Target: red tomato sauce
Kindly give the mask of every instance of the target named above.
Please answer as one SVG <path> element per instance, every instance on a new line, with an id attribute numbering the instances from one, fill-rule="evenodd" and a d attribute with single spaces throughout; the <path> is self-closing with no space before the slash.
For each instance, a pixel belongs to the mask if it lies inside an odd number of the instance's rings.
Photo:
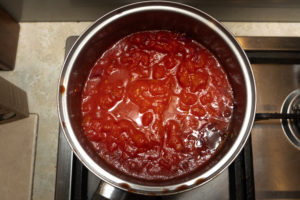
<path id="1" fill-rule="evenodd" d="M 81 107 L 82 115 L 82 126 L 86 136 L 101 158 L 111 165 L 127 175 L 148 180 L 166 180 L 187 174 L 199 168 L 211 160 L 226 139 L 233 110 L 233 94 L 231 86 L 221 65 L 212 53 L 206 48 L 182 34 L 165 31 L 148 31 L 133 34 L 121 39 L 105 52 L 101 56 L 92 69 L 86 82 L 82 95 Z"/>

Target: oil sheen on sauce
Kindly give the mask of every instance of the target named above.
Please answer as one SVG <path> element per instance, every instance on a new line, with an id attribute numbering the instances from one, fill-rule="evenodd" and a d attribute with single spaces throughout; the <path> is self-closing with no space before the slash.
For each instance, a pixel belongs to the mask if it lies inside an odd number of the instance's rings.
<path id="1" fill-rule="evenodd" d="M 82 115 L 82 126 L 86 136 L 101 158 L 111 165 L 127 175 L 148 180 L 163 180 L 170 179 L 187 174 L 199 168 L 208 162 L 217 152 L 226 138 L 233 110 L 233 94 L 231 86 L 221 65 L 211 52 L 201 45 L 182 34 L 166 31 L 147 31 L 133 34 L 121 39 L 105 52 L 101 56 L 92 69 L 86 82 L 82 95 L 81 107 Z"/>

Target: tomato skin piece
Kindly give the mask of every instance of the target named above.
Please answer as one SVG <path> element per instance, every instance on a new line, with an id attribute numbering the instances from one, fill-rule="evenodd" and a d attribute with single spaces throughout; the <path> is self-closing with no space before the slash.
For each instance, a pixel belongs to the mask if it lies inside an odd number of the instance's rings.
<path id="1" fill-rule="evenodd" d="M 186 105 L 192 105 L 196 103 L 198 99 L 198 96 L 196 94 L 190 93 L 185 90 L 182 90 L 181 97 L 182 102 Z"/>
<path id="2" fill-rule="evenodd" d="M 156 79 L 162 79 L 166 77 L 166 73 L 167 71 L 165 66 L 162 66 L 158 64 L 155 64 L 153 67 L 153 78 Z"/>
<path id="3" fill-rule="evenodd" d="M 82 129 L 88 141 L 102 159 L 110 165 L 126 175 L 145 180 L 163 181 L 186 175 L 200 168 L 209 162 L 222 146 L 229 131 L 230 120 L 233 114 L 233 92 L 225 72 L 222 66 L 210 51 L 200 44 L 183 34 L 166 31 L 146 31 L 130 35 L 120 40 L 105 52 L 101 56 L 92 68 L 83 90 L 81 100 Z"/>
<path id="4" fill-rule="evenodd" d="M 150 125 L 153 120 L 153 114 L 150 112 L 145 112 L 147 113 L 143 114 L 142 119 L 142 123 L 145 127 L 146 126 Z"/>
<path id="5" fill-rule="evenodd" d="M 188 71 L 185 67 L 181 66 L 179 66 L 179 68 L 177 72 L 177 77 L 179 84 L 183 87 L 189 87 L 191 83 L 190 76 Z"/>
<path id="6" fill-rule="evenodd" d="M 198 117 L 202 117 L 206 115 L 206 111 L 205 111 L 204 107 L 198 104 L 191 107 L 191 113 L 196 116 Z"/>
<path id="7" fill-rule="evenodd" d="M 175 151 L 181 151 L 183 148 L 182 142 L 180 138 L 180 126 L 176 121 L 172 120 L 171 120 L 167 122 L 166 129 L 168 136 L 168 143 L 170 146 L 171 147 L 175 149 Z"/>

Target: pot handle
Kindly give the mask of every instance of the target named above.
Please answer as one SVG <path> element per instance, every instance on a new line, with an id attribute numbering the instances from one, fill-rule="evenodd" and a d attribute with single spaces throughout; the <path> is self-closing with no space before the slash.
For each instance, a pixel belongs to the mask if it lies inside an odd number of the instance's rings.
<path id="1" fill-rule="evenodd" d="M 103 181 L 101 181 L 97 189 L 97 190 L 94 194 L 92 198 L 92 200 L 125 200 L 128 193 L 127 192 L 113 186 Z"/>
<path id="2" fill-rule="evenodd" d="M 300 115 L 297 113 L 287 114 L 289 113 L 256 113 L 255 117 L 255 121 L 265 120 L 272 119 L 286 119 L 284 120 L 291 119 L 300 119 Z"/>

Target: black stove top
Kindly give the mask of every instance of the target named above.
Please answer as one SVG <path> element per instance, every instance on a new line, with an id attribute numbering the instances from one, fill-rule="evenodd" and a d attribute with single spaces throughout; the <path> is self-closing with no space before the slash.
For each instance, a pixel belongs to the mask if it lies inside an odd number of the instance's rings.
<path id="1" fill-rule="evenodd" d="M 174 199 L 178 200 L 183 199 L 199 199 L 204 200 L 218 199 L 222 200 L 231 199 L 300 199 L 300 147 L 294 146 L 281 127 L 282 123 L 289 123 L 291 120 L 283 120 L 273 119 L 257 122 L 255 124 L 251 134 L 243 150 L 231 165 L 224 172 L 208 183 L 193 190 L 180 194 L 175 195 L 150 197 L 127 193 L 123 195 L 122 199 Z M 237 39 L 245 50 L 252 65 L 256 81 L 258 96 L 257 112 L 266 113 L 279 113 L 283 103 L 288 94 L 300 87 L 300 64 L 300 42 L 300 38 L 270 37 L 237 37 Z M 59 143 L 57 169 L 55 200 L 103 199 L 97 194 L 102 181 L 89 171 L 73 154 L 67 142 L 61 129 L 59 129 Z M 67 39 L 66 46 L 67 53 L 77 38 L 77 36 L 72 36 Z M 116 198 L 112 194 L 107 195 L 119 200 L 120 196 Z"/>

